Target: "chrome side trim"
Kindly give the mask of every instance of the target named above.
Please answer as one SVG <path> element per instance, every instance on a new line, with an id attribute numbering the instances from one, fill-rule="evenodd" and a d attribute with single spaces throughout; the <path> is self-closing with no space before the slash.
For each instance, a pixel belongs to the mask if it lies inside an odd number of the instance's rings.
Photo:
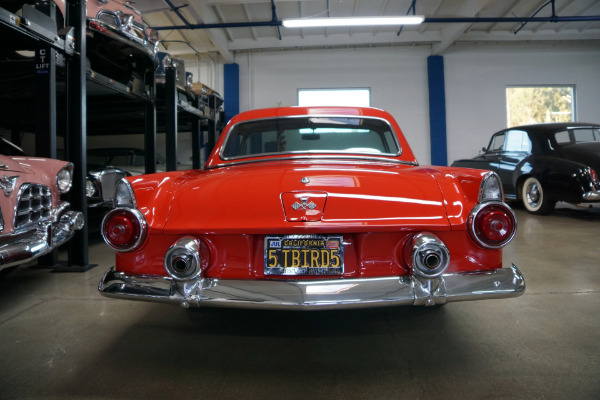
<path id="1" fill-rule="evenodd" d="M 113 298 L 162 302 L 178 304 L 184 307 L 200 307 L 204 306 L 261 309 L 295 309 L 299 310 L 361 308 L 384 306 L 411 305 L 434 305 L 457 301 L 518 297 L 525 292 L 525 281 L 518 268 L 513 264 L 511 268 L 503 268 L 493 271 L 470 273 L 445 274 L 435 279 L 418 278 L 414 276 L 352 279 L 306 280 L 240 280 L 202 279 L 184 282 L 179 282 L 167 277 L 145 276 L 128 276 L 111 268 L 102 277 L 98 289 L 103 296 Z"/>

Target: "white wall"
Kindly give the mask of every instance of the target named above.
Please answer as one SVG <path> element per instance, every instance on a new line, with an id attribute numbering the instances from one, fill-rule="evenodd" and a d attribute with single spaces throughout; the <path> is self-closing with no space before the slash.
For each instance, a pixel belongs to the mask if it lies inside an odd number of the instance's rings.
<path id="1" fill-rule="evenodd" d="M 186 71 L 193 73 L 193 82 L 200 82 L 216 91 L 222 95 L 223 93 L 223 64 L 218 57 L 214 57 L 210 55 L 193 55 L 180 57 L 184 62 Z"/>
<path id="2" fill-rule="evenodd" d="M 380 48 L 290 51 L 278 52 L 250 53 L 236 56 L 236 61 L 240 67 L 240 111 L 259 108 L 297 105 L 297 90 L 311 88 L 371 88 L 371 106 L 385 109 L 396 118 L 418 159 L 429 162 L 429 134 L 427 80 L 427 57 L 430 51 L 426 48 L 408 47 L 386 47 Z"/>
<path id="3" fill-rule="evenodd" d="M 305 88 L 326 88 L 367 87 L 371 89 L 371 105 L 389 111 L 397 120 L 421 164 L 430 164 L 429 120 L 427 76 L 427 57 L 431 54 L 428 47 L 405 47 L 401 46 L 353 49 L 304 50 L 237 54 L 235 62 L 240 65 L 240 110 L 279 106 L 297 105 L 297 90 Z M 506 127 L 505 89 L 508 85 L 567 84 L 576 86 L 577 120 L 600 123 L 600 48 L 587 45 L 549 45 L 535 44 L 503 45 L 485 44 L 474 46 L 452 46 L 444 56 L 445 72 L 449 163 L 456 159 L 475 156 L 482 146 L 486 145 L 492 133 Z"/>
<path id="4" fill-rule="evenodd" d="M 507 46 L 488 46 L 467 47 L 455 46 L 444 56 L 446 89 L 448 144 L 448 162 L 461 158 L 469 158 L 477 154 L 480 149 L 488 144 L 491 134 L 507 127 L 506 87 L 512 85 L 575 85 L 576 105 L 576 120 L 583 122 L 600 122 L 600 48 L 580 45 L 546 45 L 542 44 Z"/>

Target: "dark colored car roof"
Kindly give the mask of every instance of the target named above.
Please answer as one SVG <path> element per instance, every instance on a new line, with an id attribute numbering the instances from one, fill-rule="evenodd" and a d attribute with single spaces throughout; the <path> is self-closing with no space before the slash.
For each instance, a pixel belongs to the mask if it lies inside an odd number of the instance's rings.
<path id="1" fill-rule="evenodd" d="M 571 122 L 566 122 L 564 123 L 552 123 L 538 124 L 524 125 L 512 127 L 503 130 L 498 132 L 502 132 L 508 130 L 522 130 L 533 133 L 538 134 L 550 134 L 570 128 L 593 127 L 600 128 L 600 124 L 593 123 Z"/>

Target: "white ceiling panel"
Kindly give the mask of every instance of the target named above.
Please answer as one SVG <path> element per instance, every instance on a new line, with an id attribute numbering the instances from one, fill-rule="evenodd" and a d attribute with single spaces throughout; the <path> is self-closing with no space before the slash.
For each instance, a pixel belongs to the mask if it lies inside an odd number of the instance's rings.
<path id="1" fill-rule="evenodd" d="M 564 41 L 600 41 L 600 1 L 593 0 L 338 0 L 146 0 L 135 3 L 150 26 L 157 28 L 165 49 L 173 55 L 217 53 L 227 62 L 232 61 L 236 52 L 282 49 L 365 46 L 418 45 L 430 46 L 433 54 L 441 54 L 454 44 L 467 42 Z M 412 4 L 415 13 L 426 17 L 424 24 L 415 26 L 348 28 L 287 28 L 280 26 L 282 19 L 295 18 L 405 15 L 413 13 Z"/>

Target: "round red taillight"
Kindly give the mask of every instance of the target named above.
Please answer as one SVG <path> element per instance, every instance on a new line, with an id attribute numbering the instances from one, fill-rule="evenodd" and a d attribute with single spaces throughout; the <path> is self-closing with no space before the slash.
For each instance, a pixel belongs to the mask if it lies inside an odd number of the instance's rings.
<path id="1" fill-rule="evenodd" d="M 505 203 L 494 202 L 480 204 L 473 209 L 469 218 L 469 232 L 474 241 L 481 246 L 487 248 L 495 249 L 503 247 L 509 243 L 516 233 L 517 222 L 515 214 Z"/>
<path id="2" fill-rule="evenodd" d="M 118 208 L 110 211 L 104 218 L 102 224 L 102 229 L 101 233 L 105 241 L 109 246 L 118 251 L 131 251 L 135 249 L 140 245 L 144 238 L 146 230 L 146 223 L 142 214 L 137 209 L 125 208 Z"/>

